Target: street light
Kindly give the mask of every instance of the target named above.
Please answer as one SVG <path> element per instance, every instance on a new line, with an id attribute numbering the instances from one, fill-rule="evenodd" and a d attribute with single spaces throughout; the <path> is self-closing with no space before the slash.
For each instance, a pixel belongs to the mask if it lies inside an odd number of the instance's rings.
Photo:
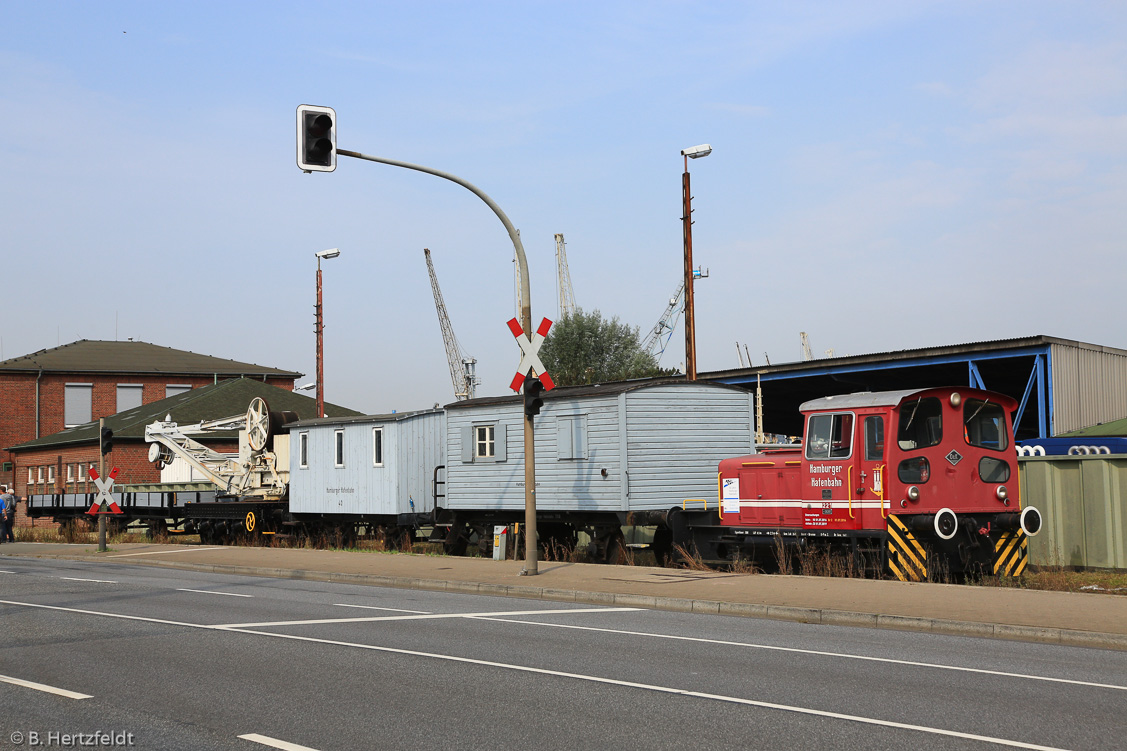
<path id="1" fill-rule="evenodd" d="M 503 224 L 513 244 L 521 280 L 521 326 L 525 332 L 532 333 L 529 278 L 526 254 L 518 231 L 497 203 L 473 184 L 452 174 L 435 169 L 402 161 L 336 148 L 335 141 L 332 146 L 334 154 L 421 172 L 451 181 L 471 191 L 489 207 Z M 525 499 L 525 566 L 520 575 L 538 575 L 537 528 L 535 493 L 535 447 L 533 421 L 527 415 L 524 421 Z M 335 133 L 335 112 L 333 112 L 333 133 Z M 303 136 L 299 126 L 299 146 Z M 304 105 L 298 111 L 303 111 Z"/>
<path id="2" fill-rule="evenodd" d="M 314 253 L 317 258 L 315 320 L 316 342 L 316 403 L 317 417 L 324 417 L 323 362 L 323 331 L 322 282 L 321 259 L 337 258 L 340 254 L 339 249 L 335 248 Z"/>
<path id="3" fill-rule="evenodd" d="M 696 366 L 694 299 L 694 277 L 692 255 L 692 231 L 690 179 L 687 160 L 701 158 L 709 155 L 713 148 L 707 143 L 681 150 L 681 154 L 684 158 L 683 189 L 684 282 L 685 290 L 685 327 L 686 345 L 685 366 L 687 380 L 696 380 L 697 371 Z"/>

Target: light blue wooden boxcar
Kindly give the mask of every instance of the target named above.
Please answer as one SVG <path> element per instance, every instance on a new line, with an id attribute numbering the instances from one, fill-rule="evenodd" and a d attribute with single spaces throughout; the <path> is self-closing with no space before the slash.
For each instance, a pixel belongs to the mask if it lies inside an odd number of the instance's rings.
<path id="1" fill-rule="evenodd" d="M 751 392 L 724 384 L 676 379 L 619 382 L 592 386 L 558 388 L 546 393 L 542 411 L 535 419 L 537 512 L 627 512 L 669 509 L 688 499 L 716 502 L 719 460 L 754 452 L 754 406 Z M 439 505 L 453 511 L 523 511 L 525 502 L 523 465 L 523 399 L 518 396 L 479 399 L 447 405 L 446 440 L 446 497 Z"/>
<path id="2" fill-rule="evenodd" d="M 435 468 L 444 463 L 445 411 L 434 409 L 414 412 L 359 417 L 311 419 L 289 424 L 290 446 L 290 510 L 295 513 L 383 516 L 430 512 L 435 504 L 432 483 Z"/>

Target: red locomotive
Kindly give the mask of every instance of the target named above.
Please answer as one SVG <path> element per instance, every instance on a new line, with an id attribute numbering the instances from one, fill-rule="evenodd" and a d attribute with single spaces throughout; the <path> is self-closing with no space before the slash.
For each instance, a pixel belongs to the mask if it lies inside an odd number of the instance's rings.
<path id="1" fill-rule="evenodd" d="M 1027 563 L 1027 537 L 1039 532 L 1042 518 L 1035 508 L 1020 503 L 1011 416 L 1018 404 L 1006 395 L 969 388 L 932 389 L 861 393 L 816 399 L 800 406 L 805 420 L 804 444 L 765 450 L 756 454 L 724 460 L 719 465 L 719 525 L 710 524 L 710 535 L 690 520 L 696 545 L 706 544 L 705 558 L 728 559 L 780 541 L 801 546 L 825 540 L 847 549 L 877 552 L 895 577 L 916 581 L 948 574 L 979 572 L 1016 577 Z"/>

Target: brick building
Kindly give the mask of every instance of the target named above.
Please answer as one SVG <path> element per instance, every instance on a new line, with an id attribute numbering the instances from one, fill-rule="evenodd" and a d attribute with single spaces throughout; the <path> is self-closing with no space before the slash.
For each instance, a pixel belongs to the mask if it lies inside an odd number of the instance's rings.
<path id="1" fill-rule="evenodd" d="M 316 400 L 257 379 L 237 378 L 206 385 L 160 400 L 122 411 L 105 418 L 105 425 L 113 431 L 113 450 L 106 458 L 106 467 L 116 466 L 120 471 L 115 481 L 120 484 L 157 483 L 161 481 L 160 472 L 147 458 L 149 445 L 144 440 L 145 426 L 167 416 L 182 425 L 245 414 L 251 401 L 257 397 L 264 398 L 272 412 L 289 411 L 304 419 L 316 417 Z M 96 420 L 7 448 L 13 462 L 17 496 L 97 492 L 86 471 L 92 466 L 97 468 L 99 457 L 99 428 Z M 239 436 L 234 431 L 213 433 L 195 439 L 221 453 L 237 453 Z M 326 403 L 325 412 L 328 417 L 357 416 L 360 412 Z M 28 526 L 25 504 L 20 504 L 16 526 Z"/>
<path id="2" fill-rule="evenodd" d="M 16 483 L 19 488 L 28 478 L 17 476 L 14 457 L 9 448 L 136 407 L 156 402 L 177 394 L 232 378 L 249 378 L 291 391 L 298 373 L 164 347 L 144 342 L 80 340 L 69 344 L 0 362 L 0 484 Z"/>

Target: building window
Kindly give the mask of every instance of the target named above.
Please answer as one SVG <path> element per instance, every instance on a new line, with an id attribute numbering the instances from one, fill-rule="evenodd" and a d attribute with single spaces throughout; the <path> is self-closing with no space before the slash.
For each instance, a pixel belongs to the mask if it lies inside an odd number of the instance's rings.
<path id="1" fill-rule="evenodd" d="M 345 467 L 344 458 L 344 430 L 335 430 L 335 467 Z"/>
<path id="2" fill-rule="evenodd" d="M 116 388 L 116 412 L 120 412 L 142 406 L 143 400 L 143 386 L 139 384 L 118 384 Z"/>
<path id="3" fill-rule="evenodd" d="M 29 466 L 28 471 L 27 485 L 34 484 L 35 480 L 35 468 Z"/>
<path id="4" fill-rule="evenodd" d="M 303 432 L 299 434 L 299 467 L 303 469 L 308 469 L 308 446 L 309 432 Z"/>
<path id="5" fill-rule="evenodd" d="M 382 428 L 373 428 L 373 466 L 383 466 L 382 435 Z"/>
<path id="6" fill-rule="evenodd" d="M 66 467 L 67 472 L 66 477 L 66 483 L 73 483 L 75 480 L 75 470 L 76 466 L 71 464 L 67 464 Z"/>
<path id="7" fill-rule="evenodd" d="M 189 391 L 192 389 L 191 385 L 186 385 L 182 384 L 178 385 L 172 384 L 167 384 L 165 388 L 165 398 L 175 396 Z"/>
<path id="8" fill-rule="evenodd" d="M 65 384 L 64 399 L 64 427 L 71 427 L 92 422 L 92 384 Z"/>
<path id="9" fill-rule="evenodd" d="M 52 485 L 55 481 L 55 468 L 52 464 L 47 467 L 47 483 Z"/>
<path id="10" fill-rule="evenodd" d="M 40 484 L 44 483 L 45 476 L 44 467 L 37 467 L 37 483 Z"/>
<path id="11" fill-rule="evenodd" d="M 481 426 L 475 426 L 474 433 L 475 437 L 474 456 L 475 459 L 490 459 L 495 458 L 495 426 L 491 425 L 485 425 Z"/>

